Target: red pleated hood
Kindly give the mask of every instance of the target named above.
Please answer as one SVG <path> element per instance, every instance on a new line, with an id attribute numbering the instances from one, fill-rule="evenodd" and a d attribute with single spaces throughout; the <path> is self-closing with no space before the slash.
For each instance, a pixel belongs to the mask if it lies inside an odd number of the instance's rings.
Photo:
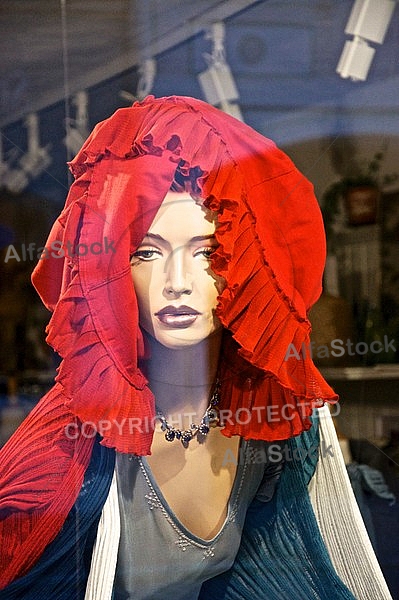
<path id="1" fill-rule="evenodd" d="M 148 230 L 178 168 L 182 171 L 198 165 L 204 173 L 199 182 L 205 204 L 218 214 L 217 238 L 220 246 L 212 258 L 212 269 L 226 280 L 226 286 L 220 296 L 217 313 L 227 333 L 221 357 L 221 408 L 231 409 L 232 416 L 222 431 L 227 435 L 239 434 L 247 438 L 284 439 L 308 429 L 312 407 L 337 398 L 301 347 L 309 343 L 310 326 L 306 313 L 320 295 L 325 256 L 325 238 L 319 207 L 309 182 L 274 144 L 244 124 L 201 101 L 186 97 L 148 98 L 128 108 L 117 110 L 110 118 L 98 124 L 70 166 L 75 179 L 62 212 L 47 240 L 47 258 L 40 261 L 32 276 L 34 284 L 44 302 L 53 313 L 48 329 L 48 341 L 63 358 L 57 378 L 62 388 L 68 410 L 83 422 L 93 423 L 103 435 L 103 444 L 123 452 L 149 454 L 152 438 L 151 428 L 131 428 L 131 422 L 151 422 L 154 415 L 154 397 L 138 364 L 146 352 L 138 321 L 138 308 L 130 273 L 129 258 Z M 268 419 L 267 408 L 279 406 L 281 419 Z M 242 418 L 242 408 L 257 418 Z"/>

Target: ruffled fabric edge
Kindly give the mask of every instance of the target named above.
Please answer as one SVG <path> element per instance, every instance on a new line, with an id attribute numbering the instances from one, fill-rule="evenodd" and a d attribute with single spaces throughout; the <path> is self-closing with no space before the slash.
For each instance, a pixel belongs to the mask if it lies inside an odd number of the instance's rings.
<path id="1" fill-rule="evenodd" d="M 211 195 L 205 203 L 208 208 L 218 213 L 218 227 L 216 233 L 219 246 L 212 258 L 212 270 L 226 280 L 226 286 L 220 296 L 216 312 L 223 325 L 232 335 L 225 335 L 220 366 L 221 392 L 221 420 L 224 426 L 222 431 L 226 436 L 239 435 L 247 439 L 284 440 L 297 435 L 310 428 L 313 409 L 322 406 L 325 402 L 334 403 L 339 397 L 326 382 L 312 361 L 310 349 L 311 323 L 301 315 L 283 289 L 264 255 L 264 251 L 256 230 L 256 221 L 246 201 L 244 185 L 240 202 L 234 199 L 231 191 L 232 173 L 228 173 L 220 189 L 211 191 Z"/>
<path id="2" fill-rule="evenodd" d="M 63 358 L 59 368 L 56 380 L 62 387 L 65 398 L 65 406 L 80 419 L 80 428 L 84 435 L 93 435 L 98 432 L 102 437 L 102 445 L 111 448 L 115 447 L 121 452 L 133 452 L 139 454 L 147 454 L 151 445 L 154 426 L 154 420 L 143 416 L 154 414 L 154 399 L 145 378 L 139 370 L 127 378 L 118 369 L 109 351 L 99 338 L 87 300 L 83 295 L 77 274 L 72 282 L 60 302 L 68 306 L 67 313 L 73 324 L 73 328 L 63 326 L 64 312 L 60 305 L 60 310 L 55 312 L 50 322 L 47 342 L 54 347 Z"/>

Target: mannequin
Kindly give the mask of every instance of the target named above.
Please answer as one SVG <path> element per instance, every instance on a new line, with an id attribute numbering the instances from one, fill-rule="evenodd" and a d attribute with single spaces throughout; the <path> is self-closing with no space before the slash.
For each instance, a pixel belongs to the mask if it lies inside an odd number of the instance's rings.
<path id="1" fill-rule="evenodd" d="M 321 215 L 310 184 L 276 146 L 243 124 L 200 101 L 181 97 L 149 98 L 99 123 L 71 165 L 75 178 L 64 209 L 49 235 L 48 247 L 60 240 L 59 252 L 37 266 L 32 281 L 53 315 L 48 328 L 48 341 L 63 358 L 55 384 L 5 447 L 1 459 L 5 483 L 0 505 L 3 549 L 1 583 L 7 598 L 49 594 L 61 599 L 180 598 L 287 598 L 354 599 L 351 592 L 336 573 L 312 509 L 307 487 L 315 472 L 319 440 L 317 408 L 338 399 L 302 349 L 309 341 L 308 311 L 319 296 L 326 249 Z M 296 354 L 286 357 L 293 344 Z"/>

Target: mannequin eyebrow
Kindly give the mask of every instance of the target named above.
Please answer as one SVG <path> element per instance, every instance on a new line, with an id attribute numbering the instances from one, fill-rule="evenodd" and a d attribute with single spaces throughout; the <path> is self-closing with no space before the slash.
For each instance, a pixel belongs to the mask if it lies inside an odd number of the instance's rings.
<path id="1" fill-rule="evenodd" d="M 189 240 L 191 244 L 192 243 L 210 240 L 210 241 L 214 241 L 216 238 L 214 234 L 207 234 L 209 235 L 205 235 L 195 236 Z M 143 243 L 147 238 L 152 239 L 156 241 L 164 243 L 169 243 L 162 236 L 149 232 L 148 232 L 144 238 Z"/>

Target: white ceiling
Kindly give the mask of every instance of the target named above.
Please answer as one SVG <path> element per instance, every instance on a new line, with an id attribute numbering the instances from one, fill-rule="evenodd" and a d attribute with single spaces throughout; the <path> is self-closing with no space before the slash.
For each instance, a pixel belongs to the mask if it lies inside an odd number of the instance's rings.
<path id="1" fill-rule="evenodd" d="M 0 17 L 0 127 L 13 122 L 33 111 L 37 111 L 62 99 L 67 95 L 92 86 L 132 67 L 145 57 L 156 55 L 196 34 L 213 22 L 224 19 L 256 3 L 250 0 L 84 0 L 1 0 Z"/>

